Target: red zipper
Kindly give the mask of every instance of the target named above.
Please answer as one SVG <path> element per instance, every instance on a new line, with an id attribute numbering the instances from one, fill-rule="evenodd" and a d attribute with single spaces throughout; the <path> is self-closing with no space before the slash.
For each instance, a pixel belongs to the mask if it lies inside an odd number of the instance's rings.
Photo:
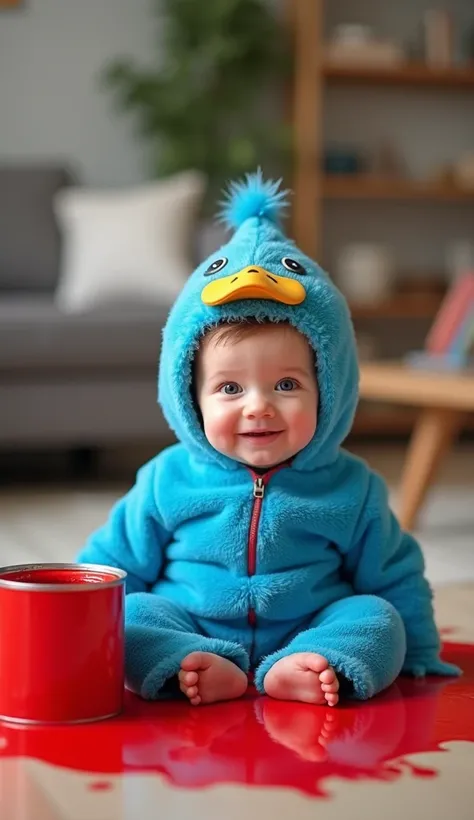
<path id="1" fill-rule="evenodd" d="M 257 554 L 257 546 L 258 530 L 265 489 L 271 477 L 277 472 L 289 464 L 285 463 L 278 466 L 261 475 L 257 474 L 253 470 L 249 468 L 253 479 L 253 494 L 254 500 L 249 529 L 248 548 L 248 573 L 249 577 L 256 574 Z M 250 625 L 254 626 L 256 622 L 256 614 L 254 610 L 250 609 L 248 615 L 248 620 Z"/>

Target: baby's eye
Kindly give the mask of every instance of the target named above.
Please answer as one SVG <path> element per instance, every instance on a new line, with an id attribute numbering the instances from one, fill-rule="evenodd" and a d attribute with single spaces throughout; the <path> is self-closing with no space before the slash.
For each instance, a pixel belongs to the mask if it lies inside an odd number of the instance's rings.
<path id="1" fill-rule="evenodd" d="M 284 267 L 289 270 L 299 275 L 306 275 L 306 270 L 300 263 L 293 259 L 289 257 L 283 257 L 281 261 Z"/>
<path id="2" fill-rule="evenodd" d="M 231 382 L 225 384 L 220 388 L 220 392 L 221 392 L 227 395 L 236 395 L 242 391 L 242 389 L 237 383 Z"/>
<path id="3" fill-rule="evenodd" d="M 290 378 L 284 378 L 278 382 L 275 389 L 280 391 L 287 392 L 291 391 L 298 387 L 297 383 L 294 379 Z"/>
<path id="4" fill-rule="evenodd" d="M 213 261 L 203 275 L 207 276 L 215 273 L 219 271 L 225 267 L 228 261 L 227 257 L 222 257 Z"/>

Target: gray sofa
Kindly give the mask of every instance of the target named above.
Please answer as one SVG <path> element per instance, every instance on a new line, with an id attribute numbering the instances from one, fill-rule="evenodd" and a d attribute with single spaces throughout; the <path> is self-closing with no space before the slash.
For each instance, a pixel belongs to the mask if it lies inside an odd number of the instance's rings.
<path id="1" fill-rule="evenodd" d="M 32 167 L 0 167 L 0 449 L 40 447 L 70 449 L 166 440 L 172 438 L 157 404 L 157 366 L 162 328 L 170 306 L 142 308 L 135 307 L 97 311 L 75 316 L 62 315 L 55 306 L 54 295 L 59 273 L 60 239 L 53 213 L 53 198 L 58 189 L 74 181 L 67 169 L 42 166 Z"/>

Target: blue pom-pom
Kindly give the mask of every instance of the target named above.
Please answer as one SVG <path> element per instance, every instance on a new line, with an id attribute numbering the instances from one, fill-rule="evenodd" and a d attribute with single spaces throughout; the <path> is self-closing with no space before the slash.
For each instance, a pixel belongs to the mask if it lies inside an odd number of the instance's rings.
<path id="1" fill-rule="evenodd" d="M 289 190 L 280 190 L 281 180 L 264 180 L 260 167 L 256 173 L 246 175 L 244 180 L 230 183 L 225 200 L 221 203 L 222 207 L 219 216 L 220 221 L 224 223 L 226 227 L 236 229 L 249 218 L 256 217 L 261 217 L 278 224 L 281 213 L 288 205 L 287 197 Z"/>

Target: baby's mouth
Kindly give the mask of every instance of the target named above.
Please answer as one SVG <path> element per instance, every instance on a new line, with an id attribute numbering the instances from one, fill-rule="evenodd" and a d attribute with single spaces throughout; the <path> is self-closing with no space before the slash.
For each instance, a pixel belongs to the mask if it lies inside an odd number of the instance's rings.
<path id="1" fill-rule="evenodd" d="M 277 435 L 283 431 L 278 430 L 272 431 L 269 430 L 265 431 L 250 431 L 238 434 L 245 437 L 258 438 L 263 438 Z"/>

